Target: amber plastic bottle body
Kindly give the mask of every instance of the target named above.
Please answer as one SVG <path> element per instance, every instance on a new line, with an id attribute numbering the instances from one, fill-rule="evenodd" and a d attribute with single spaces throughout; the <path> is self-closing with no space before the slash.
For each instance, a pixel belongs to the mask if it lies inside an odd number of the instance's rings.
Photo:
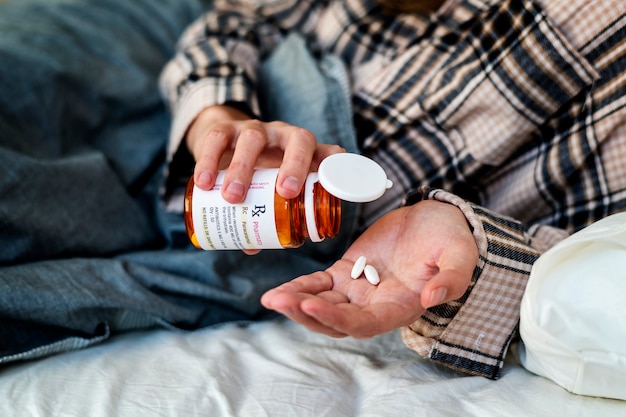
<path id="1" fill-rule="evenodd" d="M 281 245 L 285 248 L 300 247 L 311 235 L 308 229 L 306 221 L 306 211 L 307 209 L 303 193 L 292 199 L 285 199 L 275 192 L 274 201 L 276 228 Z M 313 187 L 313 206 L 316 229 L 316 231 L 320 238 L 331 238 L 337 236 L 340 228 L 341 218 L 341 200 L 331 195 L 317 181 Z"/>
<path id="2" fill-rule="evenodd" d="M 339 232 L 341 221 L 341 200 L 326 191 L 316 180 L 312 185 L 312 198 L 307 199 L 304 190 L 296 197 L 292 199 L 285 199 L 273 191 L 273 200 L 265 203 L 273 204 L 274 212 L 273 220 L 279 244 L 281 248 L 293 248 L 301 246 L 308 239 L 316 241 L 337 236 Z M 193 245 L 200 249 L 223 249 L 221 248 L 205 247 L 201 245 L 197 236 L 197 228 L 194 223 L 193 204 L 194 193 L 201 193 L 205 192 L 194 187 L 193 178 L 190 179 L 185 190 L 184 215 L 186 230 L 189 238 Z M 267 247 L 249 246 L 244 246 L 248 249 L 262 249 Z M 224 249 L 242 249 L 242 247 L 229 247 Z M 212 198 L 221 198 L 217 192 Z M 309 227 L 314 227 L 314 230 L 309 230 Z M 260 203 L 256 200 L 255 205 Z"/>

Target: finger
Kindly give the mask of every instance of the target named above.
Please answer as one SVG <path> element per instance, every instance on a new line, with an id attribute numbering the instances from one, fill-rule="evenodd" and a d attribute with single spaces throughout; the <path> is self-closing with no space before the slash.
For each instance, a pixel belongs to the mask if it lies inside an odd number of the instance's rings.
<path id="1" fill-rule="evenodd" d="M 421 294 L 420 299 L 421 304 L 426 308 L 428 308 L 455 300 L 463 296 L 467 289 L 471 280 L 471 274 L 464 272 L 449 269 L 441 271 L 430 280 L 426 284 Z"/>
<path id="2" fill-rule="evenodd" d="M 457 233 L 453 242 L 450 243 L 442 253 L 438 262 L 439 272 L 425 284 L 420 295 L 420 301 L 423 306 L 427 308 L 457 299 L 463 296 L 467 289 L 471 281 L 474 270 L 478 262 L 478 249 L 471 233 L 465 229 L 465 223 L 462 227 L 463 233 Z"/>
<path id="3" fill-rule="evenodd" d="M 222 195 L 225 200 L 233 204 L 240 203 L 245 199 L 245 196 L 250 185 L 256 162 L 259 156 L 268 145 L 268 139 L 267 134 L 261 122 L 257 120 L 250 120 L 241 125 L 238 136 L 235 143 L 235 149 L 231 161 L 224 178 L 224 185 L 222 189 Z"/>
<path id="4" fill-rule="evenodd" d="M 277 123 L 271 126 L 276 127 L 273 131 L 277 140 L 284 149 L 284 154 L 278 175 L 276 191 L 283 197 L 288 199 L 296 197 L 301 191 L 307 176 L 310 171 L 311 164 L 317 148 L 317 143 L 314 135 L 308 130 L 294 126 L 290 126 L 286 129 Z"/>
<path id="5" fill-rule="evenodd" d="M 415 320 L 415 317 L 407 315 L 407 307 L 392 303 L 378 303 L 362 308 L 354 304 L 332 304 L 320 298 L 309 298 L 301 302 L 302 312 L 308 315 L 325 328 L 333 329 L 336 333 L 345 334 L 357 338 L 369 338 L 408 324 Z"/>
<path id="6" fill-rule="evenodd" d="M 196 162 L 194 170 L 194 183 L 200 188 L 206 190 L 211 189 L 214 185 L 221 157 L 235 136 L 236 132 L 233 126 L 225 124 L 212 125 L 210 130 L 205 133 L 198 130 L 193 130 L 195 126 L 202 126 L 197 123 L 190 131 L 188 135 L 188 146 Z"/>
<path id="7" fill-rule="evenodd" d="M 304 300 L 318 297 L 309 294 L 278 291 L 273 293 L 266 293 L 262 298 L 262 304 L 266 307 L 275 310 L 291 320 L 302 325 L 312 331 L 324 334 L 333 337 L 345 337 L 346 335 L 320 323 L 316 319 L 305 313 L 301 310 L 300 305 Z M 322 293 L 324 297 L 330 297 L 330 292 Z"/>
<path id="8" fill-rule="evenodd" d="M 323 334 L 330 337 L 337 338 L 344 338 L 350 335 L 337 331 L 337 330 L 324 325 L 305 313 L 299 311 L 299 315 L 286 315 L 286 317 L 295 322 L 303 326 L 309 330 L 318 333 Z"/>
<path id="9" fill-rule="evenodd" d="M 300 299 L 283 298 L 281 294 L 308 294 L 315 295 L 332 289 L 333 283 L 331 276 L 323 270 L 315 273 L 296 278 L 277 287 L 266 292 L 261 298 L 261 303 L 267 308 L 278 310 L 285 308 L 289 309 L 295 307 L 290 305 L 282 305 L 281 302 L 290 301 L 299 303 Z"/>
<path id="10" fill-rule="evenodd" d="M 342 338 L 348 336 L 348 334 L 342 332 L 332 327 L 326 325 L 320 322 L 314 317 L 308 314 L 299 308 L 298 310 L 294 310 L 283 313 L 286 317 L 295 322 L 305 327 L 309 330 L 314 332 L 323 334 L 331 337 L 338 338 Z"/>

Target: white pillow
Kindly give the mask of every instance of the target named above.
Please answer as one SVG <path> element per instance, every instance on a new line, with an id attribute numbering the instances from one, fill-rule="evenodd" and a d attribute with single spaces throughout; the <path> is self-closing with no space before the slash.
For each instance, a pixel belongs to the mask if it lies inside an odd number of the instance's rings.
<path id="1" fill-rule="evenodd" d="M 551 379 L 572 393 L 626 400 L 626 213 L 619 213 L 599 221 L 564 240 L 542 255 L 533 267 L 521 306 L 520 330 L 522 342 L 520 359 L 524 367 L 534 373 Z"/>

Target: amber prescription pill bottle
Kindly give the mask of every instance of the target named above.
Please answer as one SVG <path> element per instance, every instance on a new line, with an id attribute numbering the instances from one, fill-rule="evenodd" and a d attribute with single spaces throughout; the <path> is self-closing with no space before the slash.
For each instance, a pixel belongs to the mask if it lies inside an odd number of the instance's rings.
<path id="1" fill-rule="evenodd" d="M 221 192 L 225 171 L 219 171 L 214 188 L 209 191 L 198 189 L 190 178 L 185 193 L 184 216 L 187 233 L 194 246 L 206 250 L 295 248 L 301 246 L 308 238 L 315 243 L 338 235 L 340 229 L 342 200 L 353 202 L 371 201 L 381 196 L 391 184 L 381 167 L 372 160 L 360 155 L 343 153 L 327 157 L 320 165 L 318 172 L 309 174 L 302 191 L 295 199 L 284 199 L 274 190 L 279 169 L 264 169 L 255 171 L 245 201 L 239 204 L 228 203 L 221 196 Z"/>
<path id="2" fill-rule="evenodd" d="M 223 200 L 220 193 L 225 172 L 219 172 L 215 187 L 209 191 L 198 190 L 193 183 L 193 177 L 189 181 L 185 194 L 185 222 L 188 235 L 192 243 L 200 249 L 261 249 L 292 248 L 301 246 L 308 238 L 315 242 L 321 241 L 325 238 L 335 237 L 339 232 L 341 220 L 341 200 L 327 192 L 320 184 L 316 173 L 309 174 L 302 192 L 294 199 L 286 199 L 274 192 L 278 169 L 264 169 L 255 171 L 245 201 L 240 204 L 230 204 Z"/>

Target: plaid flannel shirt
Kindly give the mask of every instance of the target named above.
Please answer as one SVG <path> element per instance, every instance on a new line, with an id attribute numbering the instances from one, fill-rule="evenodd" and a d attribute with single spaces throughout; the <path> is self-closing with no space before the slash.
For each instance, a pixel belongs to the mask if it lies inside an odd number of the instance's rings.
<path id="1" fill-rule="evenodd" d="M 465 372 L 498 379 L 508 347 L 517 336 L 520 302 L 533 263 L 543 252 L 573 232 L 626 206 L 626 4 L 621 0 L 450 0 L 433 16 L 383 14 L 375 1 L 217 0 L 215 8 L 192 25 L 180 41 L 179 51 L 162 74 L 162 89 L 175 115 L 169 152 L 176 151 L 189 124 L 204 106 L 228 102 L 245 103 L 253 113 L 258 111 L 255 94 L 256 66 L 292 29 L 311 36 L 322 49 L 340 56 L 350 68 L 357 135 L 362 152 L 381 164 L 395 185 L 384 197 L 363 207 L 365 225 L 399 205 L 408 193 L 408 203 L 417 198 L 435 199 L 459 206 L 472 226 L 480 257 L 471 285 L 462 299 L 429 309 L 419 320 L 401 331 L 405 345 L 422 355 Z"/>

